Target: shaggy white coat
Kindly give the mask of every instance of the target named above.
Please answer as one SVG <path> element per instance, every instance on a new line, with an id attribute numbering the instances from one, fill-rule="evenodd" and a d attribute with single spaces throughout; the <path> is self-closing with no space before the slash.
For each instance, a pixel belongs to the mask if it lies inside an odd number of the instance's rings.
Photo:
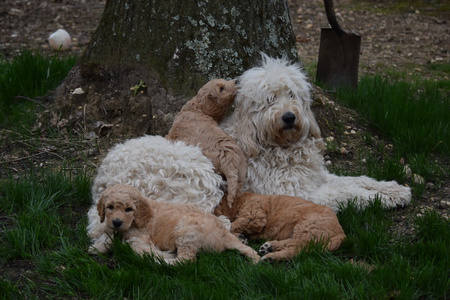
<path id="1" fill-rule="evenodd" d="M 165 202 L 192 204 L 207 212 L 212 212 L 222 199 L 223 193 L 220 187 L 222 180 L 221 176 L 215 173 L 212 163 L 201 151 L 198 147 L 190 146 L 180 141 L 172 142 L 160 136 L 143 136 L 143 137 L 131 139 L 116 145 L 111 149 L 103 160 L 97 172 L 92 189 L 93 204 L 88 212 L 88 232 L 94 242 L 98 239 L 107 240 L 106 236 L 100 237 L 103 233 L 100 229 L 100 220 L 97 209 L 97 204 L 102 192 L 109 186 L 120 184 L 133 186 L 139 189 L 147 199 L 151 197 Z"/>
<path id="2" fill-rule="evenodd" d="M 248 158 L 248 169 L 245 190 L 260 194 L 275 195 L 287 195 L 301 197 L 316 203 L 329 206 L 337 211 L 341 205 L 351 199 L 357 198 L 362 208 L 378 195 L 385 207 L 394 207 L 407 204 L 411 201 L 411 188 L 400 185 L 394 181 L 378 181 L 365 176 L 356 177 L 338 176 L 330 173 L 325 166 L 322 152 L 323 144 L 319 128 L 311 109 L 310 86 L 300 66 L 288 62 L 284 59 L 273 59 L 263 54 L 262 66 L 247 70 L 239 79 L 239 88 L 235 101 L 235 109 L 233 114 L 221 125 L 228 134 L 235 139 Z"/>

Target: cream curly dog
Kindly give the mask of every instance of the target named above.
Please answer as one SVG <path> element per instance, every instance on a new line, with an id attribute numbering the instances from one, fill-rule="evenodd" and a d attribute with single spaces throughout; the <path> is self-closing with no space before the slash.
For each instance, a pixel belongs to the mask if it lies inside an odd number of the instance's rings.
<path id="1" fill-rule="evenodd" d="M 411 196 L 410 188 L 400 185 L 394 181 L 377 181 L 366 176 L 354 177 L 333 175 L 325 168 L 323 156 L 323 142 L 318 125 L 311 109 L 310 86 L 300 66 L 290 63 L 284 59 L 276 59 L 263 55 L 262 65 L 248 70 L 239 77 L 239 89 L 236 96 L 234 113 L 221 125 L 228 134 L 235 139 L 248 159 L 247 178 L 244 185 L 244 190 L 260 194 L 277 195 L 288 195 L 301 197 L 316 203 L 329 206 L 336 211 L 350 199 L 357 198 L 361 208 L 378 195 L 385 207 L 410 204 Z"/>
<path id="2" fill-rule="evenodd" d="M 235 198 L 234 203 L 231 209 L 222 201 L 215 210 L 215 214 L 224 215 L 231 220 L 231 232 L 244 235 L 250 239 L 270 239 L 260 247 L 260 254 L 264 255 L 261 259 L 277 261 L 291 259 L 311 242 L 323 242 L 328 250 L 332 251 L 338 249 L 346 236 L 340 224 L 336 215 L 330 207 L 317 204 L 297 197 L 285 196 L 272 196 L 255 194 L 247 192 Z"/>
<path id="3" fill-rule="evenodd" d="M 185 142 L 190 145 L 197 146 L 201 148 L 204 155 L 211 160 L 217 172 L 225 177 L 227 182 L 228 204 L 231 207 L 234 197 L 240 194 L 246 176 L 247 168 L 246 158 L 234 139 L 233 139 L 220 128 L 218 124 L 223 118 L 228 110 L 233 104 L 237 89 L 234 81 L 229 81 L 222 79 L 213 79 L 204 85 L 198 92 L 196 96 L 186 103 L 176 117 L 174 121 L 171 129 L 166 137 L 170 140 L 180 140 Z"/>
<path id="4" fill-rule="evenodd" d="M 201 250 L 207 251 L 211 250 L 220 252 L 229 249 L 236 249 L 242 254 L 248 257 L 255 263 L 261 260 L 256 251 L 245 245 L 234 235 L 225 228 L 221 220 L 211 214 L 207 213 L 192 205 L 178 204 L 156 201 L 145 198 L 139 190 L 133 187 L 119 184 L 107 188 L 102 194 L 97 206 L 104 233 L 110 234 L 117 230 L 122 233 L 124 238 L 137 254 L 152 253 L 165 259 L 168 264 L 188 260 L 195 260 L 197 252 Z M 95 248 L 100 252 L 105 252 L 110 245 L 104 242 L 96 241 L 91 247 L 92 252 Z M 176 257 L 172 259 L 160 251 L 176 252 Z"/>
<path id="5" fill-rule="evenodd" d="M 92 189 L 93 204 L 88 212 L 88 222 L 87 231 L 94 244 L 98 240 L 103 243 L 111 238 L 104 234 L 97 209 L 97 204 L 103 191 L 109 186 L 121 184 L 137 187 L 146 197 L 151 197 L 160 201 L 176 203 L 192 204 L 207 212 L 212 212 L 222 198 L 223 194 L 221 187 L 223 181 L 220 175 L 216 174 L 210 160 L 204 156 L 198 147 L 187 145 L 182 141 L 172 142 L 160 136 L 143 136 L 143 137 L 131 139 L 115 145 L 103 159 L 95 177 Z"/>

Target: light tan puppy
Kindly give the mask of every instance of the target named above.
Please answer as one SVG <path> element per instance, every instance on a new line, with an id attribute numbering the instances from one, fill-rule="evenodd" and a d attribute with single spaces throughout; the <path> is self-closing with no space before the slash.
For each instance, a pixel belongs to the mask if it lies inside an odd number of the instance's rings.
<path id="1" fill-rule="evenodd" d="M 182 204 L 175 204 L 151 200 L 145 197 L 134 187 L 119 184 L 106 188 L 98 202 L 98 212 L 105 231 L 112 233 L 116 231 L 122 233 L 124 240 L 128 242 L 133 250 L 139 254 L 152 253 L 163 258 L 166 262 L 171 264 L 179 261 L 190 260 L 195 260 L 197 252 L 201 250 L 211 250 L 220 252 L 229 249 L 236 249 L 256 263 L 260 258 L 254 250 L 244 244 L 234 235 L 228 231 L 217 217 L 192 205 Z M 96 243 L 91 247 L 101 252 L 105 252 L 109 245 L 100 244 Z M 176 257 L 171 257 L 160 250 L 176 253 Z"/>
<path id="2" fill-rule="evenodd" d="M 237 196 L 231 209 L 223 200 L 215 210 L 215 214 L 227 216 L 231 222 L 231 232 L 238 234 L 243 234 L 250 239 L 271 239 L 260 247 L 259 254 L 266 254 L 261 258 L 276 261 L 291 259 L 311 242 L 317 242 L 322 241 L 326 243 L 326 248 L 331 251 L 338 249 L 346 236 L 338 220 L 336 215 L 330 207 L 319 205 L 301 198 L 288 196 L 272 196 L 255 194 L 247 192 Z"/>
<path id="3" fill-rule="evenodd" d="M 219 127 L 219 124 L 234 101 L 237 89 L 235 81 L 229 81 L 222 79 L 213 79 L 207 83 L 198 91 L 197 95 L 185 104 L 175 119 L 171 129 L 166 137 L 168 140 L 180 140 L 202 149 L 203 154 L 211 160 L 217 172 L 226 178 L 228 187 L 228 205 L 231 207 L 234 197 L 240 194 L 246 176 L 247 168 L 247 161 L 241 149 L 234 140 Z"/>

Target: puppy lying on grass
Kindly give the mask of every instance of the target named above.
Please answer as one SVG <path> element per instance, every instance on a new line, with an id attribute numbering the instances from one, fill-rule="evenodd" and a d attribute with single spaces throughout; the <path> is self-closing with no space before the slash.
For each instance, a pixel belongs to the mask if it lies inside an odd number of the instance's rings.
<path id="1" fill-rule="evenodd" d="M 211 250 L 220 252 L 229 249 L 236 249 L 242 254 L 249 257 L 255 263 L 261 259 L 254 250 L 244 244 L 234 235 L 228 231 L 217 217 L 192 205 L 182 204 L 175 204 L 151 200 L 143 196 L 137 188 L 118 184 L 109 187 L 103 192 L 97 206 L 104 232 L 112 235 L 116 231 L 122 233 L 124 240 L 128 242 L 132 249 L 139 254 L 150 253 L 160 257 L 170 264 L 186 260 L 195 260 L 197 252 L 201 250 Z M 110 245 L 97 240 L 91 247 L 90 251 L 106 252 Z M 163 251 L 175 252 L 177 257 L 172 257 Z"/>
<path id="2" fill-rule="evenodd" d="M 261 246 L 259 252 L 263 255 L 262 260 L 270 260 L 277 261 L 291 259 L 311 242 L 324 242 L 328 250 L 332 251 L 338 249 L 346 236 L 333 210 L 329 207 L 317 204 L 297 197 L 260 195 L 247 192 L 235 198 L 231 210 L 224 200 L 215 208 L 215 215 L 223 215 L 229 218 L 231 222 L 231 232 L 238 234 L 243 234 L 250 239 L 270 239 Z"/>
<path id="3" fill-rule="evenodd" d="M 247 161 L 241 149 L 233 139 L 221 129 L 218 125 L 225 115 L 228 110 L 233 104 L 237 89 L 235 82 L 221 79 L 213 79 L 207 83 L 198 91 L 197 95 L 185 104 L 174 120 L 172 127 L 166 137 L 168 140 L 181 140 L 190 145 L 197 146 L 202 150 L 203 154 L 211 160 L 218 174 L 222 175 L 227 179 L 228 192 L 227 203 L 231 207 L 234 197 L 241 193 L 247 170 Z"/>

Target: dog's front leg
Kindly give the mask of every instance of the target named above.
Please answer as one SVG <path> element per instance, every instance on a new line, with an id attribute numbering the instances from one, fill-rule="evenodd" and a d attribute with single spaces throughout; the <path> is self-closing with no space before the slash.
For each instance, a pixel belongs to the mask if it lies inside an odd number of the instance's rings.
<path id="1" fill-rule="evenodd" d="M 89 247 L 88 252 L 92 254 L 99 253 L 104 253 L 108 252 L 111 247 L 112 243 L 112 232 L 110 233 L 106 233 L 106 232 L 103 234 L 98 238 L 94 240 L 93 244 Z"/>
<path id="2" fill-rule="evenodd" d="M 161 259 L 170 264 L 171 261 L 174 260 L 176 256 L 173 254 L 168 252 L 162 251 L 158 248 L 151 242 L 150 243 L 147 239 L 143 239 L 140 237 L 134 236 L 127 239 L 126 240 L 135 253 L 140 254 L 138 255 L 143 255 L 146 253 L 152 255 L 158 263 L 158 259 Z"/>
<path id="3" fill-rule="evenodd" d="M 245 235 L 251 235 L 261 233 L 266 225 L 267 221 L 265 212 L 264 211 L 259 203 L 253 203 L 248 205 L 241 209 L 236 219 L 232 222 L 231 227 L 231 232 L 236 233 L 241 233 Z"/>
<path id="4" fill-rule="evenodd" d="M 133 250 L 135 252 L 140 255 L 144 255 L 142 254 L 146 253 L 152 254 L 153 253 L 151 244 L 141 238 L 142 237 L 137 236 L 133 236 L 127 239 L 126 240 L 126 241 L 130 246 Z"/>

